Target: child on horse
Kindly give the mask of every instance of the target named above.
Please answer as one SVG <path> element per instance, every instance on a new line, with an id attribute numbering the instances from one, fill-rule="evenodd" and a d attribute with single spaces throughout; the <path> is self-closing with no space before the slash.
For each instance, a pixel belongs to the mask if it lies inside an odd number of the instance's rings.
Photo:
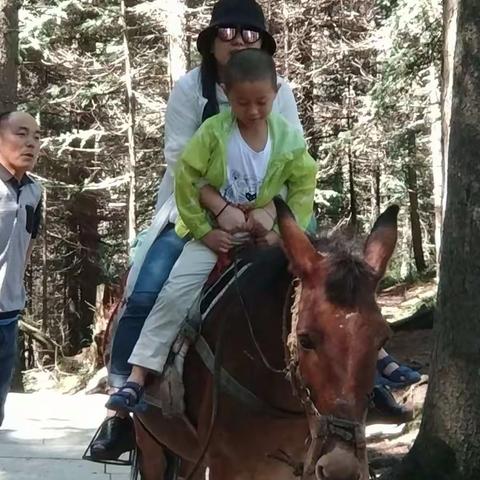
<path id="1" fill-rule="evenodd" d="M 216 221 L 230 205 L 241 206 L 246 216 L 246 232 L 239 232 L 241 240 L 247 237 L 259 243 L 274 244 L 280 240 L 275 230 L 266 231 L 258 215 L 286 185 L 288 191 L 286 200 L 302 228 L 306 228 L 313 214 L 313 199 L 316 182 L 316 163 L 309 155 L 302 134 L 293 128 L 284 118 L 272 112 L 272 105 L 278 90 L 274 61 L 268 53 L 258 49 L 248 49 L 234 53 L 226 66 L 224 86 L 232 108 L 212 117 L 201 126 L 187 146 L 180 159 L 175 175 L 175 196 L 180 217 L 176 224 L 176 232 L 182 237 L 189 235 L 193 237 L 185 246 L 144 326 L 138 342 L 129 360 L 133 367 L 129 379 L 119 391 L 111 395 L 106 407 L 118 411 L 133 411 L 141 402 L 147 372 L 162 374 L 169 351 L 190 308 L 215 265 L 219 255 L 230 251 L 236 240 L 234 234 L 221 230 Z M 222 206 L 213 216 L 202 206 L 200 189 L 208 184 L 220 193 L 224 201 Z"/>

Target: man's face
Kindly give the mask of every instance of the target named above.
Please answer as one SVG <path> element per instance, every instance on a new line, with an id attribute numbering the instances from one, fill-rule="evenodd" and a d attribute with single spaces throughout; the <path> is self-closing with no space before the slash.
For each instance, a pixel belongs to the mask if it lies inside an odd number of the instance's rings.
<path id="1" fill-rule="evenodd" d="M 0 123 L 0 163 L 16 177 L 21 178 L 26 171 L 32 170 L 36 163 L 39 154 L 40 146 L 40 133 L 38 125 L 34 118 L 29 114 L 22 112 L 12 112 L 8 118 Z"/>

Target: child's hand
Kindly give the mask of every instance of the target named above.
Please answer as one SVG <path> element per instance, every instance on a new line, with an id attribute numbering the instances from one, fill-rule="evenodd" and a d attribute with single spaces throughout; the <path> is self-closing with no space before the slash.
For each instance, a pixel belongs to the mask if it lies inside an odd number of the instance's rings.
<path id="1" fill-rule="evenodd" d="M 246 225 L 249 232 L 251 232 L 253 236 L 258 237 L 262 237 L 272 230 L 275 221 L 273 216 L 264 208 L 258 208 L 250 211 L 247 215 L 247 220 Z"/>
<path id="2" fill-rule="evenodd" d="M 203 237 L 202 236 L 201 240 L 204 244 L 213 251 L 218 254 L 223 253 L 227 253 L 232 247 L 232 235 L 229 233 L 219 229 L 213 229 Z"/>
<path id="3" fill-rule="evenodd" d="M 260 246 L 270 246 L 279 245 L 281 242 L 281 238 L 278 233 L 272 230 L 271 230 L 264 235 L 257 238 L 256 239 L 256 244 Z"/>
<path id="4" fill-rule="evenodd" d="M 241 232 L 247 231 L 247 225 L 245 215 L 243 211 L 233 205 L 228 205 L 220 214 L 216 219 L 219 228 L 225 231 L 230 233 Z"/>

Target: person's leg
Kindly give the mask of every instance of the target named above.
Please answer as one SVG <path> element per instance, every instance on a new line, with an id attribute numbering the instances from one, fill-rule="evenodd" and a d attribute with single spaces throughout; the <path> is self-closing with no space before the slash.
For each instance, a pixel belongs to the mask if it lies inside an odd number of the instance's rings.
<path id="1" fill-rule="evenodd" d="M 180 255 L 186 241 L 176 235 L 173 224 L 169 224 L 154 241 L 145 258 L 136 281 L 134 289 L 127 302 L 125 310 L 119 321 L 112 344 L 111 359 L 109 367 L 109 383 L 112 388 L 117 389 L 125 383 L 131 371 L 131 367 L 128 363 L 128 359 L 139 336 L 144 323 L 159 293 L 168 277 L 173 266 Z M 132 420 L 126 415 L 108 410 L 107 416 L 90 448 L 91 456 L 97 460 L 111 460 L 116 459 L 124 452 L 130 450 L 134 447 L 134 436 Z"/>
<path id="2" fill-rule="evenodd" d="M 4 418 L 4 407 L 7 395 L 9 391 L 15 364 L 17 347 L 17 335 L 18 321 L 14 320 L 6 324 L 5 322 L 0 325 L 0 426 L 2 425 Z"/>
<path id="3" fill-rule="evenodd" d="M 133 291 L 129 298 L 124 312 L 120 320 L 113 340 L 109 376 L 109 386 L 119 388 L 124 384 L 131 371 L 131 367 L 128 360 L 139 337 L 144 324 L 156 300 L 174 265 L 182 251 L 186 241 L 178 237 L 171 223 L 157 238 L 150 248 L 141 268 Z"/>
<path id="4" fill-rule="evenodd" d="M 190 241 L 185 247 L 155 303 L 145 323 L 138 341 L 129 360 L 134 367 L 126 385 L 117 393 L 111 396 L 107 406 L 122 411 L 134 408 L 140 398 L 147 371 L 162 373 L 171 347 L 188 312 L 217 261 L 217 255 L 202 243 L 198 241 Z"/>
<path id="5" fill-rule="evenodd" d="M 138 341 L 129 360 L 129 364 L 141 366 L 161 375 L 171 347 L 178 333 L 180 327 L 193 303 L 203 287 L 217 260 L 217 255 L 200 241 L 193 240 L 187 243 L 181 255 L 173 268 L 169 278 L 160 294 L 145 323 Z"/>

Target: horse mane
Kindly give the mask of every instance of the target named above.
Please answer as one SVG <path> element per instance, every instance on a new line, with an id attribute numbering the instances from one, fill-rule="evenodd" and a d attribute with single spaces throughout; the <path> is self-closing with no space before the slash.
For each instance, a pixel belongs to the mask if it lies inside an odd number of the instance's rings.
<path id="1" fill-rule="evenodd" d="M 363 257 L 363 250 L 356 239 L 350 239 L 341 233 L 335 232 L 334 234 L 313 239 L 312 243 L 318 252 L 325 255 L 327 264 L 326 295 L 330 302 L 340 306 L 349 307 L 353 307 L 360 303 L 360 299 L 365 298 L 367 292 L 372 292 L 377 281 L 377 278 L 374 271 L 365 261 Z"/>
<path id="2" fill-rule="evenodd" d="M 312 244 L 319 253 L 325 256 L 327 276 L 325 285 L 327 298 L 333 304 L 344 307 L 353 307 L 359 304 L 361 300 L 366 298 L 366 293 L 374 291 L 374 287 L 377 281 L 376 275 L 371 267 L 365 262 L 360 244 L 356 239 L 350 239 L 338 231 L 330 235 L 310 238 Z M 254 290 L 267 284 L 272 284 L 282 271 L 285 273 L 288 265 L 285 255 L 278 246 L 257 251 L 248 284 L 245 285 L 246 290 Z"/>

